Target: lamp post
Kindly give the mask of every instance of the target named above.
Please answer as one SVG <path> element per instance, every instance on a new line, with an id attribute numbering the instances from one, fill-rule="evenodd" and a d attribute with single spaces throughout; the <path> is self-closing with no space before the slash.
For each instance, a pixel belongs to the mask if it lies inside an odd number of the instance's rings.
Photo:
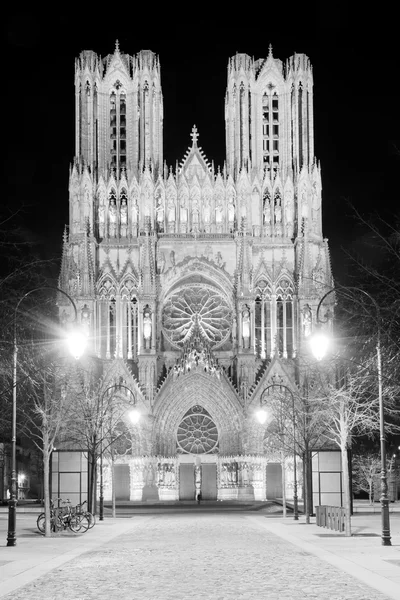
<path id="1" fill-rule="evenodd" d="M 344 287 L 338 286 L 328 291 L 320 300 L 317 308 L 316 317 L 317 326 L 327 321 L 320 320 L 319 312 L 322 305 L 327 296 L 335 292 L 355 291 L 364 294 L 372 303 L 376 311 L 377 330 L 376 349 L 377 374 L 378 386 L 379 410 L 380 432 L 381 472 L 381 512 L 382 530 L 381 535 L 382 545 L 387 546 L 391 546 L 388 492 L 386 456 L 385 425 L 384 405 L 382 387 L 381 335 L 381 316 L 379 306 L 375 299 L 367 292 L 361 288 L 353 287 Z M 320 331 L 312 340 L 312 350 L 315 357 L 319 360 L 325 355 L 328 345 L 326 338 Z"/>
<path id="2" fill-rule="evenodd" d="M 114 384 L 107 387 L 102 394 L 100 402 L 101 404 L 101 430 L 100 437 L 101 435 L 100 444 L 100 475 L 99 516 L 99 520 L 102 521 L 104 520 L 104 491 L 103 468 L 103 456 L 104 452 L 103 443 L 103 437 L 104 433 L 103 426 L 103 403 L 106 393 L 113 389 L 115 389 L 119 391 L 123 388 L 127 390 L 133 397 L 133 401 L 132 406 L 136 406 L 136 399 L 133 394 L 132 390 L 123 384 L 119 383 L 118 384 Z M 130 412 L 130 416 L 132 423 L 137 423 L 140 417 L 140 413 L 135 409 Z M 112 440 L 111 444 L 112 443 L 117 440 Z"/>
<path id="3" fill-rule="evenodd" d="M 293 506 L 294 520 L 298 520 L 298 505 L 297 482 L 296 448 L 296 433 L 295 410 L 295 399 L 294 395 L 292 391 L 289 387 L 284 384 L 280 383 L 273 383 L 266 388 L 263 393 L 261 397 L 260 404 L 261 407 L 268 402 L 264 398 L 268 390 L 275 387 L 279 388 L 283 388 L 288 391 L 291 397 L 292 401 L 293 423 L 293 458 L 294 462 L 293 473 Z M 261 408 L 261 409 L 257 414 L 257 417 L 261 424 L 265 423 L 266 417 L 267 416 L 265 410 Z"/>
<path id="4" fill-rule="evenodd" d="M 15 308 L 13 318 L 13 356 L 12 387 L 13 391 L 12 402 L 11 448 L 11 480 L 8 519 L 8 523 L 7 546 L 16 546 L 16 517 L 17 493 L 16 452 L 16 432 L 17 410 L 17 357 L 18 353 L 17 336 L 17 315 L 19 307 L 22 301 L 34 292 L 41 291 L 47 289 L 59 292 L 67 297 L 72 304 L 74 309 L 75 317 L 74 322 L 77 322 L 77 308 L 72 298 L 65 292 L 57 287 L 47 286 L 42 286 L 33 289 L 25 293 L 18 301 Z M 69 340 L 70 350 L 77 359 L 82 352 L 83 348 L 84 336 L 80 336 L 75 334 Z M 81 347 L 79 353 L 79 339 L 80 337 Z"/>

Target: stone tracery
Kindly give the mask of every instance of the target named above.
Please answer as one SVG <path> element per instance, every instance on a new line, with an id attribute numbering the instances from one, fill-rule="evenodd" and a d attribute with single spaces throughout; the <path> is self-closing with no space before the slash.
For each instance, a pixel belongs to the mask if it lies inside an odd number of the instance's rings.
<path id="1" fill-rule="evenodd" d="M 163 314 L 163 332 L 174 347 L 181 347 L 190 336 L 196 325 L 212 347 L 221 346 L 227 339 L 231 330 L 231 310 L 225 297 L 215 288 L 209 285 L 192 283 L 174 291 L 165 302 Z"/>

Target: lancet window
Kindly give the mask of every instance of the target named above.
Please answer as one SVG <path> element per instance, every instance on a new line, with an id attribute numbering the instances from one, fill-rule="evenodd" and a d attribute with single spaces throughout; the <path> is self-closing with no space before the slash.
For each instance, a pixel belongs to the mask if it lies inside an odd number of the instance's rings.
<path id="1" fill-rule="evenodd" d="M 293 303 L 294 292 L 293 287 L 288 279 L 284 278 L 280 280 L 276 290 L 276 305 L 277 309 L 276 316 L 276 345 L 280 356 L 292 358 L 294 349 L 293 328 L 294 302 Z"/>
<path id="2" fill-rule="evenodd" d="M 298 138 L 299 150 L 298 148 L 299 154 L 299 169 L 301 169 L 303 164 L 303 92 L 301 83 L 298 90 Z"/>
<path id="3" fill-rule="evenodd" d="M 294 291 L 292 283 L 286 278 L 282 278 L 277 285 L 274 294 L 271 284 L 265 280 L 261 280 L 257 285 L 255 303 L 255 327 L 256 353 L 258 357 L 262 359 L 271 358 L 274 354 L 278 352 L 280 356 L 292 358 L 294 354 Z"/>
<path id="4" fill-rule="evenodd" d="M 97 319 L 99 336 L 97 342 L 97 351 L 99 356 L 109 359 L 116 357 L 136 360 L 138 353 L 138 333 L 139 329 L 138 306 L 134 282 L 130 280 L 126 281 L 120 290 L 116 288 L 111 278 L 107 277 L 102 283 L 99 293 L 99 297 Z"/>
<path id="5" fill-rule="evenodd" d="M 111 166 L 115 168 L 121 168 L 126 166 L 126 96 L 125 92 L 121 90 L 121 83 L 117 81 L 110 95 L 110 142 Z"/>
<path id="6" fill-rule="evenodd" d="M 116 298 L 115 288 L 110 280 L 107 279 L 103 284 L 98 305 L 98 310 L 97 319 L 99 335 L 97 346 L 99 356 L 105 358 L 115 357 L 117 344 L 117 321 Z"/>
<path id="7" fill-rule="evenodd" d="M 272 323 L 272 294 L 271 285 L 263 279 L 257 286 L 257 294 L 255 302 L 255 329 L 256 353 L 258 357 L 264 359 L 273 355 L 273 337 L 271 325 Z"/>
<path id="8" fill-rule="evenodd" d="M 136 360 L 138 352 L 138 305 L 137 298 L 129 295 L 123 295 L 121 303 L 122 323 L 122 355 L 129 360 Z"/>
<path id="9" fill-rule="evenodd" d="M 263 116 L 262 125 L 263 129 L 262 133 L 263 149 L 263 159 L 264 165 L 268 165 L 271 167 L 277 167 L 279 162 L 279 106 L 279 99 L 277 94 L 272 85 L 271 84 L 268 91 L 265 91 L 262 101 L 262 112 Z"/>

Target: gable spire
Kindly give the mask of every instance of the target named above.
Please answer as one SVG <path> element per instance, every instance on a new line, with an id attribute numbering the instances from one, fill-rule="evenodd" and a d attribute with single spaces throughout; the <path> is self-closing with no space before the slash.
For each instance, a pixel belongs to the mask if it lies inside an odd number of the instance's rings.
<path id="1" fill-rule="evenodd" d="M 192 147 L 197 146 L 197 140 L 199 136 L 198 131 L 196 125 L 193 125 L 192 132 L 190 135 L 192 139 Z"/>

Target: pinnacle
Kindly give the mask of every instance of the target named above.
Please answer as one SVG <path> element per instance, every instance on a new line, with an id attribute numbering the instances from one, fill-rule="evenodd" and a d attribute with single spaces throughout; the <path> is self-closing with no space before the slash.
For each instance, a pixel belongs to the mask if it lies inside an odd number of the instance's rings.
<path id="1" fill-rule="evenodd" d="M 196 125 L 193 125 L 192 132 L 190 135 L 191 135 L 193 147 L 195 145 L 197 145 L 197 140 L 199 136 L 198 131 Z"/>

